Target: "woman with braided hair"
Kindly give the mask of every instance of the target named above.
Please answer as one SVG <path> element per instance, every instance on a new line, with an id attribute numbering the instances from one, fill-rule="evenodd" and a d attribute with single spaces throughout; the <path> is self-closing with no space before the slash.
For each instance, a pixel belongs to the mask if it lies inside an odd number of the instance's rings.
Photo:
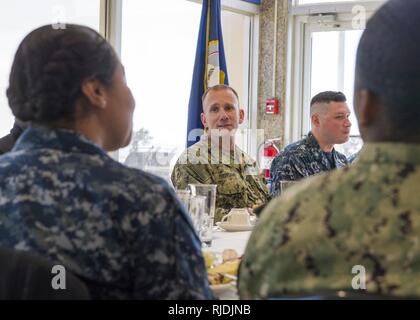
<path id="1" fill-rule="evenodd" d="M 95 31 L 83 26 L 67 24 L 65 29 L 56 30 L 47 25 L 33 31 L 25 37 L 17 50 L 11 71 L 7 93 L 9 104 L 15 116 L 31 125 L 22 135 L 12 151 L 0 157 L 0 246 L 31 251 L 44 256 L 66 267 L 86 283 L 93 298 L 106 299 L 122 298 L 147 299 L 211 299 L 200 243 L 187 214 L 166 183 L 161 179 L 136 169 L 126 167 L 108 156 L 106 152 L 126 146 L 130 140 L 135 100 L 126 84 L 123 66 L 109 43 Z"/>

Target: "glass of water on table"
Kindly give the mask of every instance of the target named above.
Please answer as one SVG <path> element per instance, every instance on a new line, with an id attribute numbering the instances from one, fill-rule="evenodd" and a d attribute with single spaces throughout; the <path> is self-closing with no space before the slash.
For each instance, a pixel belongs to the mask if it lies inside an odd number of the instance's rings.
<path id="1" fill-rule="evenodd" d="M 202 196 L 206 197 L 205 205 L 203 214 L 201 220 L 201 228 L 199 234 L 201 240 L 206 246 L 211 246 L 213 238 L 213 230 L 215 213 L 216 205 L 216 199 L 217 185 L 209 184 L 188 184 L 189 188 L 191 192 L 191 196 Z"/>

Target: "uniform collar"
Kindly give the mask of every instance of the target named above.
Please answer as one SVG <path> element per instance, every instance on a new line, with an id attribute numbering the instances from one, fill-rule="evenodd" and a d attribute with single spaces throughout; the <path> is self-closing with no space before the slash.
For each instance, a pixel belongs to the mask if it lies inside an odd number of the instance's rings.
<path id="1" fill-rule="evenodd" d="M 217 153 L 217 147 L 212 148 L 212 146 L 209 141 L 208 136 L 204 134 L 200 138 L 199 142 L 202 147 L 207 145 L 208 155 L 208 159 L 216 162 L 213 163 L 217 163 L 218 156 L 220 160 L 219 162 L 228 166 L 241 164 L 242 165 L 253 164 L 254 162 L 249 156 L 236 145 L 234 152 L 229 152 L 222 150 Z M 233 158 L 235 161 L 233 162 Z M 214 162 L 209 162 L 212 163 Z"/>
<path id="2" fill-rule="evenodd" d="M 316 139 L 312 132 L 310 131 L 307 136 L 306 139 L 306 144 L 312 148 L 319 149 L 321 151 L 322 151 L 319 145 L 319 144 Z"/>
<path id="3" fill-rule="evenodd" d="M 312 148 L 319 150 L 319 152 L 323 153 L 325 152 L 321 149 L 319 144 L 312 132 L 310 131 L 307 136 L 306 139 L 306 144 L 310 146 Z M 335 156 L 336 156 L 336 151 L 334 147 L 333 146 L 331 153 Z"/>

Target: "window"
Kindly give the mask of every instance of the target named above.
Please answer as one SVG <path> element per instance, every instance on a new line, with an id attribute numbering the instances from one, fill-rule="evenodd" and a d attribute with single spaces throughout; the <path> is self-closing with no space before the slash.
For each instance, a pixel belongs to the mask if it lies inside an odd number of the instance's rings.
<path id="1" fill-rule="evenodd" d="M 119 150 L 119 160 L 130 166 L 142 169 L 169 179 L 171 161 L 185 146 L 188 104 L 201 11 L 201 5 L 183 0 L 140 1 L 134 0 L 124 0 L 122 10 L 121 58 L 126 70 L 127 81 L 136 100 L 136 109 L 134 114 L 133 137 L 130 146 Z"/>
<path id="2" fill-rule="evenodd" d="M 353 109 L 353 89 L 355 62 L 357 47 L 365 25 L 355 18 L 361 12 L 353 8 L 362 8 L 366 18 L 363 22 L 371 16 L 385 1 L 327 1 L 299 0 L 293 4 L 308 4 L 302 9 L 293 7 L 291 11 L 292 16 L 290 20 L 289 39 L 291 45 L 288 55 L 288 76 L 287 83 L 286 104 L 293 107 L 286 113 L 285 145 L 298 140 L 310 130 L 310 99 L 319 92 L 328 90 L 341 91 L 346 95 L 348 105 L 352 112 L 350 120 L 352 122 L 351 139 L 345 144 L 335 146 L 338 150 L 348 156 L 358 151 L 361 147 L 362 143 Z M 309 5 L 316 2 L 316 5 Z"/>
<path id="3" fill-rule="evenodd" d="M 228 11 L 222 9 L 222 27 L 225 53 L 229 79 L 229 83 L 237 92 L 240 99 L 240 107 L 244 109 L 245 113 L 245 120 L 239 129 L 245 129 L 250 128 L 251 111 L 249 97 L 249 84 L 250 45 L 251 19 L 249 16 Z M 248 131 L 238 132 L 236 141 L 239 147 L 249 153 L 249 138 Z"/>
<path id="4" fill-rule="evenodd" d="M 172 168 L 180 153 L 185 149 L 188 106 L 201 12 L 201 4 L 184 0 L 169 0 L 151 1 L 123 0 L 122 12 L 121 59 L 126 68 L 127 81 L 136 99 L 136 109 L 134 115 L 133 138 L 129 146 L 119 150 L 118 159 L 129 166 L 136 167 L 158 175 L 169 181 Z M 249 83 L 251 16 L 222 9 L 222 25 L 227 66 L 230 85 L 237 89 L 241 103 L 249 117 Z M 248 139 L 243 139 L 242 147 L 247 151 Z M 250 126 L 247 121 L 242 127 Z"/>
<path id="5" fill-rule="evenodd" d="M 8 80 L 12 62 L 16 51 L 19 44 L 28 33 L 39 26 L 60 21 L 87 25 L 99 31 L 100 0 L 92 0 L 88 1 L 80 0 L 40 0 L 36 1 L 22 0 L 17 0 L 9 2 L 0 2 L 0 37 L 1 41 L 0 54 L 0 136 L 3 136 L 9 132 L 12 127 L 14 120 L 13 116 L 10 110 L 5 92 L 8 86 Z"/>
<path id="6" fill-rule="evenodd" d="M 352 124 L 350 135 L 351 139 L 346 143 L 342 145 L 337 145 L 336 148 L 348 156 L 358 151 L 361 147 L 362 143 L 353 107 L 353 88 L 354 78 L 355 60 L 357 47 L 363 30 L 346 30 L 344 31 L 322 31 L 312 32 L 311 37 L 311 53 L 310 88 L 308 88 L 310 95 L 304 101 L 303 133 L 307 133 L 310 129 L 310 122 L 309 111 L 310 98 L 320 92 L 330 90 L 343 92 L 346 96 L 348 105 L 351 111 L 350 120 Z"/>
<path id="7" fill-rule="evenodd" d="M 296 4 L 299 5 L 313 4 L 328 3 L 348 2 L 353 2 L 358 0 L 296 0 Z M 370 0 L 366 0 L 368 1 Z"/>

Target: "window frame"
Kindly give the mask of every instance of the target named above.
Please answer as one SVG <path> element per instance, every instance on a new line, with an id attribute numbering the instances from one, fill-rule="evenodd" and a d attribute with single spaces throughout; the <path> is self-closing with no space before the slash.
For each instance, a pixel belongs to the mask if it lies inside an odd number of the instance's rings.
<path id="1" fill-rule="evenodd" d="M 120 58 L 121 52 L 121 48 L 122 12 L 122 0 L 100 0 L 100 34 L 113 46 L 116 53 Z M 119 150 L 115 150 L 107 154 L 115 160 L 118 161 L 119 157 Z"/>
<path id="2" fill-rule="evenodd" d="M 318 31 L 344 31 L 353 29 L 351 22 L 353 17 L 352 8 L 357 5 L 365 6 L 367 20 L 381 5 L 385 3 L 385 0 L 375 1 L 360 1 L 336 3 L 295 5 L 293 0 L 289 0 L 288 38 L 286 82 L 286 105 L 290 107 L 285 109 L 284 126 L 284 145 L 297 141 L 309 131 L 310 126 L 309 111 L 310 93 L 312 48 L 311 45 L 311 33 Z M 326 25 L 322 26 L 318 26 L 317 21 L 322 20 Z"/>
<path id="3" fill-rule="evenodd" d="M 254 4 L 238 0 L 221 0 L 222 10 L 225 10 L 246 15 L 250 17 L 250 21 L 249 58 L 248 68 L 249 72 L 248 87 L 248 111 L 246 116 L 248 120 L 248 137 L 247 145 L 250 155 L 256 158 L 258 148 L 256 135 L 251 134 L 257 131 L 258 101 L 258 73 L 259 27 L 259 6 Z M 100 29 L 101 34 L 111 43 L 120 57 L 121 51 L 122 17 L 122 0 L 101 0 Z M 118 160 L 118 150 L 110 153 L 113 158 Z M 184 0 L 198 3 L 202 3 L 202 0 Z"/>
<path id="4" fill-rule="evenodd" d="M 19 45 L 28 34 L 41 26 L 50 25 L 56 29 L 60 29 L 65 28 L 66 24 L 76 23 L 86 25 L 96 30 L 102 34 L 101 29 L 103 29 L 104 21 L 102 12 L 103 0 L 89 2 L 86 6 L 79 1 L 48 1 L 35 8 L 30 7 L 33 3 L 27 7 L 25 2 L 19 2 L 12 6 L 6 6 L 2 12 L 7 17 L 5 21 L 2 21 L 5 37 L 2 49 L 4 55 L 0 69 L 1 75 L 1 88 L 3 92 L 0 98 L 3 109 L 0 115 L 2 120 L 0 123 L 1 129 L 1 137 L 5 137 L 9 135 L 15 121 L 15 117 L 9 106 L 8 100 L 5 93 L 9 85 L 10 69 L 13 63 L 15 54 L 18 49 Z M 23 23 L 18 23 L 22 17 L 26 21 Z M 22 5 L 26 10 L 22 11 Z"/>
<path id="5" fill-rule="evenodd" d="M 259 143 L 256 133 L 258 128 L 258 78 L 259 70 L 258 66 L 259 52 L 259 37 L 260 15 L 260 6 L 258 5 L 239 0 L 221 0 L 222 10 L 225 10 L 246 15 L 250 18 L 251 27 L 250 25 L 249 54 L 249 62 L 248 73 L 249 77 L 248 82 L 248 107 L 246 117 L 248 123 L 247 144 L 248 154 L 253 158 L 257 160 Z M 186 0 L 201 4 L 203 0 Z"/>

